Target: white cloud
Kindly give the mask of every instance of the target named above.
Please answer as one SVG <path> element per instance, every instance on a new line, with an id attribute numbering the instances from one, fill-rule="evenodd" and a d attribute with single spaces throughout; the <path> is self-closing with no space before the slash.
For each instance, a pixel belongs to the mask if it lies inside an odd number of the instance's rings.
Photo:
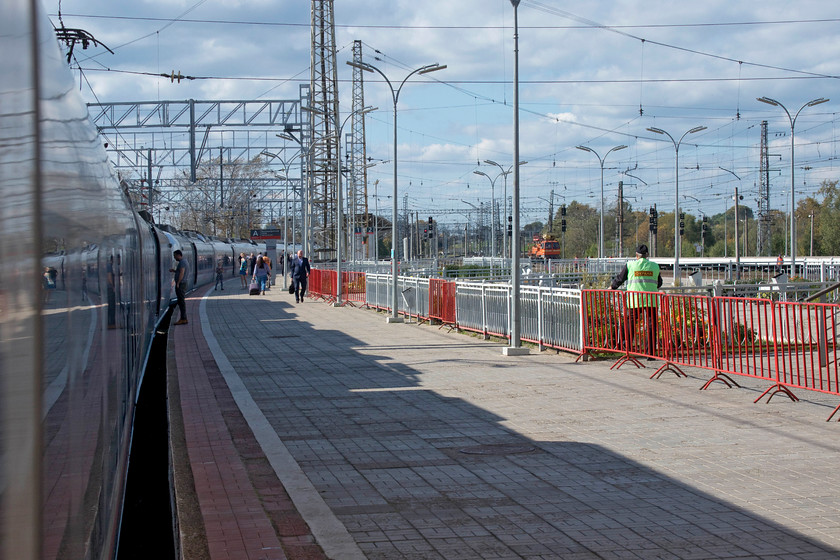
<path id="1" fill-rule="evenodd" d="M 811 77 L 776 68 L 840 75 L 840 42 L 834 21 L 840 17 L 840 4 L 817 0 L 748 2 L 713 0 L 693 3 L 652 0 L 595 1 L 564 6 L 580 18 L 615 28 L 587 28 L 579 19 L 523 1 L 520 6 L 521 158 L 530 161 L 522 170 L 522 186 L 541 197 L 556 183 L 568 185 L 567 191 L 587 192 L 596 158 L 573 148 L 582 143 L 602 152 L 622 142 L 630 148 L 612 155 L 614 180 L 621 164 L 652 185 L 648 192 L 666 206 L 673 167 L 674 146 L 645 130 L 658 125 L 676 136 L 699 124 L 709 129 L 686 141 L 685 154 L 702 169 L 693 175 L 698 183 L 713 180 L 718 167 L 733 166 L 750 186 L 756 177 L 758 132 L 762 119 L 768 121 L 772 136 L 789 128 L 783 111 L 754 101 L 763 94 L 780 100 L 793 112 L 811 98 L 833 96 L 837 80 Z M 412 1 L 406 0 L 335 1 L 337 62 L 343 116 L 349 111 L 351 69 L 346 65 L 353 40 L 362 39 L 365 59 L 385 71 L 396 87 L 411 69 L 438 61 L 448 69 L 412 80 L 401 92 L 399 107 L 400 164 L 419 196 L 428 185 L 470 185 L 472 198 L 483 188 L 471 173 L 481 159 L 512 161 L 513 12 L 509 0 Z M 64 15 L 66 25 L 85 29 L 117 51 L 87 60 L 95 48 L 78 57 L 99 100 L 250 98 L 295 98 L 301 79 L 309 79 L 310 2 L 259 0 L 199 3 L 181 22 L 168 21 L 197 4 L 191 0 L 105 3 L 100 0 L 65 2 L 64 13 L 162 19 L 154 20 L 86 18 Z M 808 181 L 835 176 L 837 98 L 828 104 L 804 110 L 796 128 L 802 127 L 802 160 L 812 167 Z M 391 92 L 377 75 L 366 74 L 365 101 L 381 109 L 368 120 L 368 154 L 381 159 L 392 158 Z M 275 77 L 277 81 L 214 79 L 173 84 L 167 79 L 123 73 L 119 70 L 232 78 Z M 789 159 L 786 136 L 773 141 L 772 150 L 782 156 L 773 164 L 784 169 Z M 787 175 L 783 171 L 773 184 L 783 189 Z M 375 169 L 384 181 L 390 182 L 388 169 Z M 86 85 L 82 91 L 89 101 L 95 101 Z M 728 189 L 726 178 L 714 183 Z M 444 83 L 420 84 L 432 78 Z"/>

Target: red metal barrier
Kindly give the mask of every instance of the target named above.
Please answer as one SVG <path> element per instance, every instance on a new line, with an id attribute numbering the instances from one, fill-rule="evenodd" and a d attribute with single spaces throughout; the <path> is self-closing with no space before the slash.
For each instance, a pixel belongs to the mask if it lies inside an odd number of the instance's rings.
<path id="1" fill-rule="evenodd" d="M 365 274 L 361 272 L 342 272 L 342 280 L 341 284 L 342 290 L 342 300 L 351 303 L 355 302 L 364 304 L 366 301 L 366 281 Z"/>
<path id="2" fill-rule="evenodd" d="M 337 292 L 336 287 L 336 279 L 337 275 L 336 271 L 329 270 L 311 269 L 308 281 L 308 291 L 311 296 L 321 298 L 330 301 L 335 301 Z"/>
<path id="3" fill-rule="evenodd" d="M 685 376 L 678 366 L 690 366 L 712 370 L 714 374 L 701 389 L 705 389 L 716 380 L 731 386 L 739 386 L 730 376 L 737 375 L 769 381 L 773 384 L 757 398 L 756 403 L 769 393 L 768 401 L 777 393 L 783 393 L 793 400 L 799 400 L 790 389 L 806 389 L 840 396 L 840 376 L 837 326 L 840 321 L 840 304 L 809 304 L 794 302 L 774 302 L 769 299 L 652 294 L 657 303 L 654 311 L 643 311 L 628 307 L 629 299 L 638 294 L 607 290 L 585 290 L 583 300 L 584 353 L 594 350 L 624 354 L 611 368 L 618 368 L 629 360 L 642 368 L 639 357 L 657 358 L 666 362 L 651 378 L 669 370 Z M 839 406 L 829 416 L 828 421 L 840 410 Z"/>
<path id="4" fill-rule="evenodd" d="M 840 394 L 840 374 L 838 370 L 837 362 L 840 357 L 837 352 L 837 323 L 840 318 L 840 306 L 833 304 L 774 302 L 773 307 L 773 317 L 775 328 L 776 384 L 768 389 L 760 398 L 775 388 L 770 398 L 780 391 L 797 400 L 787 387 L 806 389 L 833 394 Z"/>
<path id="5" fill-rule="evenodd" d="M 721 381 L 729 386 L 737 384 L 728 374 L 752 377 L 771 381 L 775 380 L 775 330 L 773 322 L 773 302 L 765 299 L 719 297 L 713 299 L 715 321 L 711 326 L 712 334 L 717 344 L 716 359 L 712 367 L 716 373 L 701 389 L 706 389 L 713 381 Z"/>
<path id="6" fill-rule="evenodd" d="M 682 374 L 677 365 L 681 365 L 708 368 L 716 368 L 716 358 L 717 340 L 714 335 L 714 326 L 716 322 L 716 310 L 713 304 L 713 299 L 707 296 L 685 295 L 667 295 L 659 294 L 658 317 L 660 347 L 654 357 L 665 359 L 666 363 L 655 375 L 659 375 L 666 370 L 671 370 Z"/>
<path id="7" fill-rule="evenodd" d="M 591 350 L 597 351 L 618 352 L 623 351 L 621 331 L 622 327 L 621 321 L 624 292 L 607 290 L 584 290 L 583 297 L 582 322 L 584 334 L 583 341 L 583 353 L 587 354 Z"/>
<path id="8" fill-rule="evenodd" d="M 337 271 L 332 270 L 312 269 L 309 277 L 308 288 L 309 293 L 313 296 L 332 302 L 337 300 Z M 366 298 L 365 274 L 360 272 L 342 272 L 342 281 L 341 285 L 342 295 L 342 301 L 351 303 L 356 302 L 365 304 Z"/>
<path id="9" fill-rule="evenodd" d="M 442 324 L 455 325 L 457 320 L 456 313 L 456 283 L 438 279 L 429 279 L 429 318 L 439 320 Z"/>

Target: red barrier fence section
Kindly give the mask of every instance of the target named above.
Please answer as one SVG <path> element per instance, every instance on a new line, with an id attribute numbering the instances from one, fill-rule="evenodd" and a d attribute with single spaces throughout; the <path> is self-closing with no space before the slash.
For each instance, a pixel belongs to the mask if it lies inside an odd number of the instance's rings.
<path id="1" fill-rule="evenodd" d="M 429 318 L 438 320 L 444 324 L 455 325 L 457 320 L 456 311 L 456 282 L 451 282 L 439 279 L 429 279 Z"/>
<path id="2" fill-rule="evenodd" d="M 659 354 L 653 357 L 664 357 L 668 362 L 698 367 L 715 368 L 716 341 L 712 327 L 715 323 L 716 310 L 712 304 L 713 299 L 705 296 L 681 295 L 665 295 L 660 293 L 658 299 L 658 324 Z"/>
<path id="3" fill-rule="evenodd" d="M 775 382 L 777 375 L 775 343 L 776 339 L 773 316 L 774 302 L 765 299 L 718 297 L 713 299 L 715 308 L 715 321 L 711 326 L 718 345 L 718 358 L 714 366 L 716 373 L 703 388 L 708 387 L 712 381 L 735 382 L 720 374 L 732 374 L 763 379 Z"/>
<path id="4" fill-rule="evenodd" d="M 790 387 L 806 389 L 833 394 L 840 394 L 840 374 L 838 370 L 837 326 L 840 319 L 840 306 L 832 304 L 777 302 L 774 305 L 774 318 L 776 330 L 777 383 L 782 387 Z"/>
<path id="5" fill-rule="evenodd" d="M 608 290 L 585 290 L 583 296 L 584 353 L 597 350 L 624 354 L 612 367 L 616 368 L 630 360 L 641 367 L 638 357 L 658 358 L 666 362 L 654 376 L 669 368 L 680 376 L 679 365 L 709 369 L 715 373 L 702 388 L 706 388 L 715 381 L 738 386 L 729 375 L 745 376 L 768 381 L 772 384 L 755 402 L 769 394 L 768 400 L 780 392 L 798 401 L 791 389 L 804 389 L 840 395 L 840 375 L 837 326 L 840 321 L 840 305 L 772 301 L 767 299 L 654 294 L 657 304 L 655 308 L 634 308 L 627 305 L 639 294 Z M 829 420 L 840 410 L 839 405 L 832 413 Z"/>
<path id="6" fill-rule="evenodd" d="M 342 272 L 342 300 L 348 302 L 355 302 L 364 304 L 366 301 L 366 282 L 365 273 L 359 272 Z"/>
<path id="7" fill-rule="evenodd" d="M 584 340 L 583 349 L 585 353 L 590 350 L 601 351 L 624 351 L 623 339 L 621 335 L 624 292 L 608 290 L 585 290 L 583 299 L 582 323 L 584 331 Z"/>
<path id="8" fill-rule="evenodd" d="M 332 301 L 336 299 L 336 280 L 337 272 L 331 270 L 311 269 L 308 281 L 308 291 L 311 296 L 322 298 L 328 301 Z"/>

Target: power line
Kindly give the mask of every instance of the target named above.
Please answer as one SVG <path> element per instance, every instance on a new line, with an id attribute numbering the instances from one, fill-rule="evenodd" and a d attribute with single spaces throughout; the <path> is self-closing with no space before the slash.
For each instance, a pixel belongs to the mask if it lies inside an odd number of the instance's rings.
<path id="1" fill-rule="evenodd" d="M 65 14 L 65 16 L 82 18 L 133 21 L 166 22 L 170 25 L 175 22 L 198 24 L 227 25 L 247 25 L 260 26 L 309 28 L 311 23 L 274 22 L 239 20 L 164 18 L 133 16 L 121 16 L 94 14 Z M 709 22 L 674 24 L 609 25 L 609 29 L 644 29 L 728 27 L 772 25 L 813 24 L 833 23 L 840 22 L 840 18 L 824 18 L 822 19 L 789 20 L 744 21 L 740 22 Z M 400 30 L 404 29 L 427 30 L 501 30 L 510 29 L 510 26 L 496 25 L 455 26 L 439 25 L 389 25 L 367 24 L 335 24 L 335 28 L 366 29 L 387 29 Z M 534 26 L 520 25 L 519 29 L 548 30 L 563 30 L 590 29 L 594 27 L 607 27 L 599 25 L 586 24 L 584 25 L 540 25 Z M 530 1 L 527 5 L 536 4 Z"/>

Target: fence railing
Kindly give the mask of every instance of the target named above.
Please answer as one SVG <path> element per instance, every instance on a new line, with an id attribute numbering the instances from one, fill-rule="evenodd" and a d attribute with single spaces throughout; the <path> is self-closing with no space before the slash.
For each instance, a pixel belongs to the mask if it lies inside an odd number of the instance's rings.
<path id="1" fill-rule="evenodd" d="M 761 298 L 715 297 L 657 293 L 643 294 L 648 300 L 639 305 L 637 293 L 611 290 L 584 290 L 582 301 L 584 353 L 597 351 L 621 353 L 622 357 L 612 367 L 617 368 L 629 361 L 641 366 L 638 360 L 645 357 L 665 361 L 651 377 L 658 376 L 669 370 L 684 376 L 679 366 L 690 366 L 709 370 L 714 373 L 702 388 L 706 389 L 715 381 L 738 386 L 731 376 L 743 376 L 767 381 L 771 384 L 754 402 L 781 392 L 793 400 L 798 400 L 791 389 L 804 389 L 840 396 L 840 376 L 837 327 L 840 322 L 840 304 L 782 302 Z M 829 420 L 840 410 L 839 406 L 829 416 Z"/>
<path id="2" fill-rule="evenodd" d="M 615 353 L 620 356 L 612 368 L 617 369 L 629 361 L 642 368 L 641 358 L 664 361 L 651 377 L 658 377 L 668 370 L 683 376 L 681 366 L 697 367 L 713 373 L 702 389 L 717 381 L 735 387 L 734 375 L 769 381 L 770 386 L 755 402 L 768 395 L 768 400 L 780 392 L 798 401 L 791 389 L 804 389 L 840 396 L 840 353 L 838 349 L 840 304 L 788 302 L 764 298 L 719 296 L 670 292 L 641 293 L 612 290 L 583 290 L 536 286 L 520 286 L 520 340 L 581 355 L 597 352 Z M 398 313 L 421 320 L 432 320 L 489 337 L 510 338 L 510 309 L 511 289 L 508 284 L 400 276 L 398 280 Z M 342 278 L 342 299 L 391 312 L 393 283 L 391 275 L 344 272 Z M 313 269 L 310 279 L 310 294 L 331 301 L 336 300 L 336 271 Z M 829 415 L 829 421 L 840 409 L 840 405 Z"/>

